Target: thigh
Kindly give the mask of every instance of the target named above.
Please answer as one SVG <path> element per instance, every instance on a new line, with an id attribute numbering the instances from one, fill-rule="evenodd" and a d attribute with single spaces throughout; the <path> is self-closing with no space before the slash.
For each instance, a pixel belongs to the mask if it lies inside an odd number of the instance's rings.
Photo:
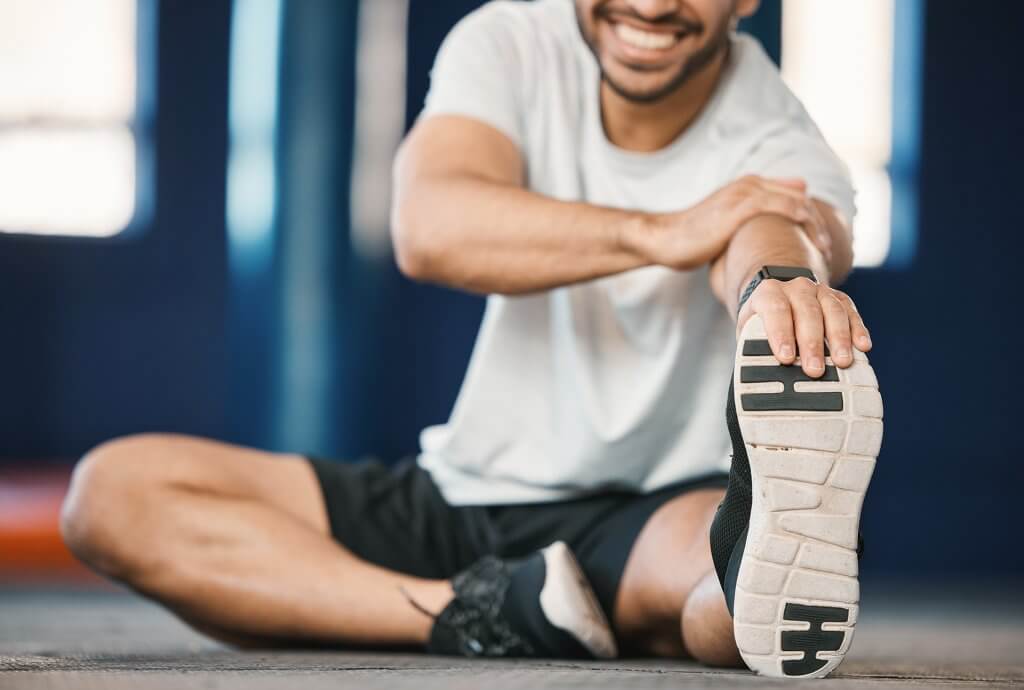
<path id="1" fill-rule="evenodd" d="M 683 652 L 679 623 L 683 604 L 702 576 L 712 568 L 708 531 L 713 515 L 724 492 L 725 477 L 715 477 L 675 486 L 641 497 L 634 497 L 594 526 L 574 547 L 583 567 L 611 618 L 623 648 L 628 652 L 678 656 Z"/>
<path id="2" fill-rule="evenodd" d="M 273 453 L 195 437 L 154 433 L 113 442 L 127 445 L 122 454 L 131 460 L 118 469 L 129 474 L 138 474 L 139 486 L 148 479 L 173 488 L 229 498 L 251 500 L 286 514 L 324 535 L 329 533 L 327 513 L 317 478 L 306 459 L 298 455 Z"/>
<path id="3" fill-rule="evenodd" d="M 361 559 L 391 570 L 428 579 L 447 579 L 492 550 L 487 516 L 479 508 L 450 506 L 445 500 L 429 474 L 410 459 L 388 466 L 376 461 L 349 463 L 310 459 L 323 493 L 332 537 Z"/>
<path id="4" fill-rule="evenodd" d="M 623 572 L 616 604 L 616 620 L 621 629 L 638 630 L 667 627 L 675 637 L 679 635 L 679 620 L 683 605 L 694 587 L 713 567 L 709 539 L 709 528 L 724 493 L 723 488 L 706 488 L 678 496 L 665 504 L 652 514 L 634 543 Z"/>

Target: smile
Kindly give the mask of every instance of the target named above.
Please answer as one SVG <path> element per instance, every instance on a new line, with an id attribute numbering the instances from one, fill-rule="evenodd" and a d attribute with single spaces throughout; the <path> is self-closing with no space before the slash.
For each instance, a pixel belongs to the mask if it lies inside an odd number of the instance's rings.
<path id="1" fill-rule="evenodd" d="M 613 26 L 617 37 L 626 44 L 632 47 L 645 50 L 666 50 L 672 48 L 682 38 L 679 34 L 659 32 L 651 32 L 642 30 L 621 22 L 617 22 Z"/>

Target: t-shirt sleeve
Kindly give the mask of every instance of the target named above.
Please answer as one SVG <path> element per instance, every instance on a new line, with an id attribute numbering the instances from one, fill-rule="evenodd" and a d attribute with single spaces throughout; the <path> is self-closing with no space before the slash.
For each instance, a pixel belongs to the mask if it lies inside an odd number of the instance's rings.
<path id="1" fill-rule="evenodd" d="M 809 122 L 790 121 L 769 132 L 750 150 L 742 163 L 739 175 L 754 174 L 766 177 L 785 177 L 802 178 L 807 182 L 809 195 L 833 206 L 851 224 L 856 211 L 855 192 L 848 168 L 829 146 L 815 126 Z"/>
<path id="2" fill-rule="evenodd" d="M 442 43 L 430 74 L 430 85 L 424 108 L 419 117 L 445 114 L 467 116 L 481 121 L 506 134 L 518 147 L 523 148 L 522 103 L 524 68 L 522 49 L 517 40 L 515 15 L 502 1 L 485 5 L 463 18 L 450 32 Z"/>

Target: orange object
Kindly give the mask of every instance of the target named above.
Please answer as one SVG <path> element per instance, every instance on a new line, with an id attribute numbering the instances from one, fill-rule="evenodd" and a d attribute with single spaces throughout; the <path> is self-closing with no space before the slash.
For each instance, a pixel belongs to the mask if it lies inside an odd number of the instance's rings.
<path id="1" fill-rule="evenodd" d="M 59 531 L 60 507 L 69 485 L 70 469 L 47 469 L 36 471 L 21 470 L 7 471 L 0 468 L 0 582 L 77 581 L 101 582 L 100 578 L 83 566 L 70 552 L 64 544 Z"/>

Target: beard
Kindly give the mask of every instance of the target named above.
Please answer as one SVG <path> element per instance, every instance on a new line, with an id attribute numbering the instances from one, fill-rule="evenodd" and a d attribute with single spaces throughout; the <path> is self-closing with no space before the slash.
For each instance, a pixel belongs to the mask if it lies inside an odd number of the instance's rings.
<path id="1" fill-rule="evenodd" d="M 584 25 L 577 9 L 577 20 L 580 32 L 598 64 L 602 80 L 618 95 L 628 101 L 639 104 L 649 104 L 660 100 L 676 90 L 698 73 L 729 47 L 730 22 L 723 22 L 709 38 L 706 44 L 679 66 L 677 72 L 662 86 L 649 90 L 640 90 L 632 89 L 610 76 L 602 64 L 596 42 L 584 29 Z"/>

